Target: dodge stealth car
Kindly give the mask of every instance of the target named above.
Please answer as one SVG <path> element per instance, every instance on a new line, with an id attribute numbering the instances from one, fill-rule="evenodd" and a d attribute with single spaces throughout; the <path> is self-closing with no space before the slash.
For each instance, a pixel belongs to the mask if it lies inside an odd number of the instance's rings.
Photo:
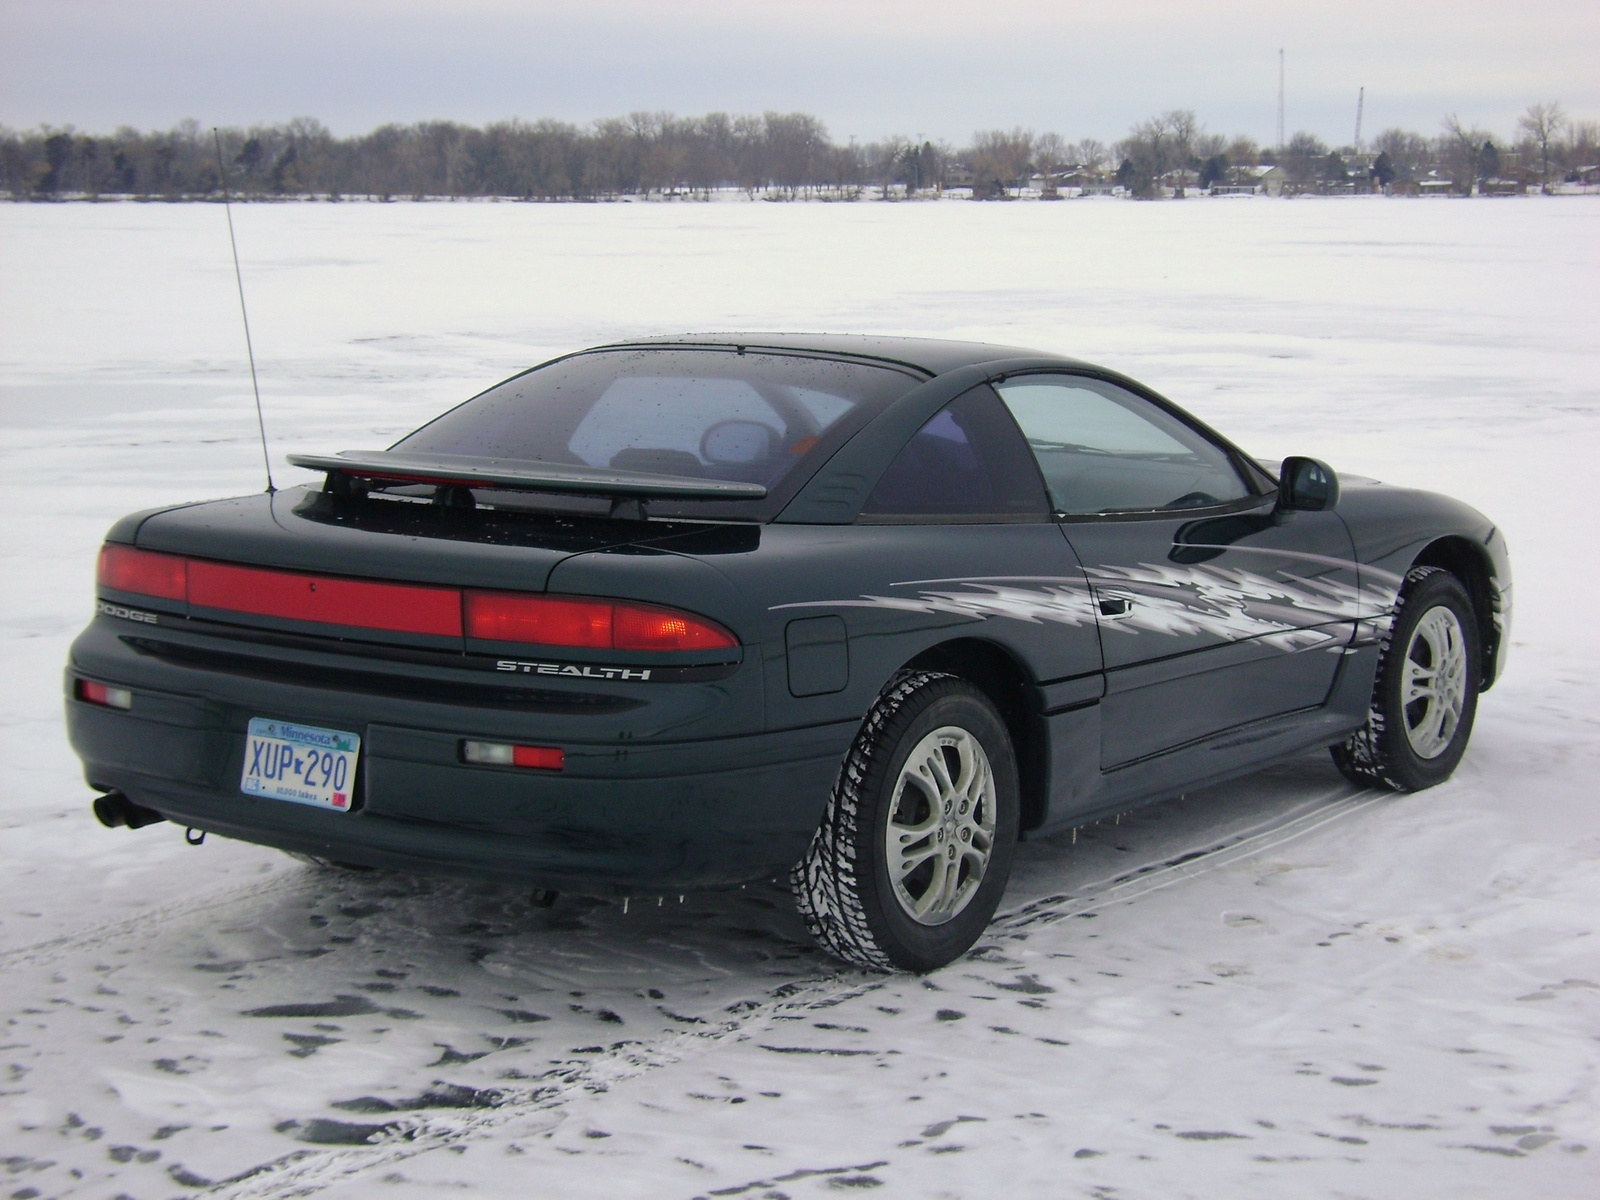
<path id="1" fill-rule="evenodd" d="M 463 874 L 554 892 L 660 896 L 787 875 L 808 928 L 826 949 L 866 967 L 929 970 L 969 949 L 997 908 L 1019 837 L 1065 829 L 1323 746 L 1360 784 L 1419 790 L 1449 777 L 1465 750 L 1478 698 L 1505 666 L 1512 593 L 1504 536 L 1480 513 L 1442 496 L 1347 478 L 1309 457 L 1270 470 L 1160 396 L 1122 375 L 1071 359 L 995 346 L 908 339 L 746 335 L 614 344 L 554 359 L 481 393 L 384 450 L 290 456 L 321 484 L 138 513 L 114 524 L 100 554 L 95 618 L 72 646 L 66 678 L 68 727 L 105 824 L 137 827 L 159 819 L 344 865 Z"/>

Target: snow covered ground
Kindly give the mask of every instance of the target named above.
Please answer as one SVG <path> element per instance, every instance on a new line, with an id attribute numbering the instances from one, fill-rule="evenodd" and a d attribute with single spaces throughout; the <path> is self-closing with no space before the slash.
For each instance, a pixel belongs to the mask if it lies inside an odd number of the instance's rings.
<path id="1" fill-rule="evenodd" d="M 1452 492 L 1500 521 L 1515 555 L 1517 607 L 1510 675 L 1482 700 L 1472 749 L 1453 782 L 1413 797 L 1354 791 L 1320 754 L 1025 849 L 995 926 L 970 957 L 927 978 L 868 976 L 811 949 L 778 887 L 629 906 L 573 898 L 539 911 L 514 889 L 317 870 L 250 846 L 99 828 L 60 726 L 59 681 L 68 641 L 88 616 L 94 547 L 112 519 L 138 507 L 259 489 L 260 465 L 222 211 L 209 205 L 3 206 L 0 214 L 0 640 L 0 1188 L 6 1196 L 808 1197 L 860 1190 L 919 1197 L 1586 1197 L 1600 1193 L 1600 810 L 1598 510 L 1587 493 L 1600 447 L 1600 202 L 1576 197 L 1526 200 L 842 205 L 277 205 L 235 210 L 274 453 L 379 445 L 432 412 L 549 353 L 641 331 L 771 328 L 955 335 L 1067 351 L 1141 377 L 1264 456 L 1312 453 L 1342 469 Z"/>

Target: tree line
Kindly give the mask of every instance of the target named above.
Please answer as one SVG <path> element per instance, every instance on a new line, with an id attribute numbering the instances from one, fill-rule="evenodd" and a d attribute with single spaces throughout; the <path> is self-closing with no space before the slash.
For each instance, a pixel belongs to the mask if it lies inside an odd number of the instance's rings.
<path id="1" fill-rule="evenodd" d="M 867 143 L 833 141 L 821 120 L 806 113 L 686 116 L 640 112 L 583 126 L 552 120 L 495 122 L 481 127 L 446 121 L 386 125 L 365 134 L 338 138 L 315 119 L 221 130 L 221 171 L 213 135 L 192 119 L 164 132 L 119 128 L 106 136 L 47 126 L 23 132 L 0 127 L 0 194 L 15 200 L 118 197 L 176 200 L 217 198 L 225 183 L 232 194 L 249 198 L 502 198 L 526 200 L 601 200 L 632 196 L 707 198 L 718 189 L 738 188 L 766 199 L 904 198 L 968 186 L 976 198 L 1005 198 L 1033 185 L 1054 196 L 1064 187 L 1114 186 L 1133 196 L 1173 195 L 1256 178 L 1261 168 L 1277 166 L 1289 191 L 1362 184 L 1385 188 L 1441 179 L 1463 193 L 1507 175 L 1544 190 L 1567 179 L 1584 179 L 1600 159 L 1600 122 L 1569 119 L 1556 102 L 1530 105 L 1509 140 L 1450 118 L 1432 138 L 1401 129 L 1385 130 L 1367 146 L 1331 147 L 1311 133 L 1297 133 L 1281 148 L 1207 132 L 1192 110 L 1173 110 L 1136 124 L 1123 139 L 1108 145 L 1090 137 L 1072 143 L 1058 133 L 1019 129 L 979 131 L 966 146 L 894 136 Z"/>

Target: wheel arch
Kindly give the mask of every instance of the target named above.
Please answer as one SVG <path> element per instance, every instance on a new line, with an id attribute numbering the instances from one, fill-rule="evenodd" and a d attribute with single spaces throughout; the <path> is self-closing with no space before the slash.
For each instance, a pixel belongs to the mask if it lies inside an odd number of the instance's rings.
<path id="1" fill-rule="evenodd" d="M 1042 825 L 1048 808 L 1048 734 L 1035 696 L 1032 676 L 1013 653 L 992 641 L 964 637 L 929 647 L 905 664 L 904 669 L 940 671 L 965 679 L 984 692 L 1004 719 L 1016 753 L 1020 793 L 1020 831 L 1026 832 Z"/>
<path id="2" fill-rule="evenodd" d="M 1496 624 L 1493 591 L 1494 564 L 1486 549 L 1472 539 L 1455 535 L 1436 538 L 1422 549 L 1411 566 L 1434 566 L 1448 571 L 1460 579 L 1471 600 L 1480 640 L 1481 674 L 1480 691 L 1487 691 L 1494 681 L 1498 656 L 1499 631 Z"/>

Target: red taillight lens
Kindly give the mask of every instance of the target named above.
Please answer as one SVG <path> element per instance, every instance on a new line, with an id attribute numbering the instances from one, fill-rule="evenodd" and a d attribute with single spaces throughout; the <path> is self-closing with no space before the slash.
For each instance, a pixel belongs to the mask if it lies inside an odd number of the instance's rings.
<path id="1" fill-rule="evenodd" d="M 487 640 L 596 648 L 612 648 L 613 606 L 608 602 L 575 600 L 502 593 L 466 592 L 465 597 L 465 625 L 468 636 Z"/>
<path id="2" fill-rule="evenodd" d="M 460 593 L 454 589 L 316 576 L 196 560 L 189 563 L 188 596 L 190 603 L 199 607 L 360 628 L 459 637 L 462 631 Z"/>
<path id="3" fill-rule="evenodd" d="M 564 751 L 558 748 L 513 745 L 513 766 L 558 771 L 564 770 Z"/>
<path id="4" fill-rule="evenodd" d="M 98 563 L 97 582 L 102 587 L 136 594 L 183 601 L 187 594 L 187 560 L 178 556 L 140 550 L 126 546 L 108 543 L 102 546 Z"/>
<path id="5" fill-rule="evenodd" d="M 77 683 L 77 694 L 79 699 L 92 704 L 127 710 L 131 708 L 132 693 L 126 689 L 113 687 L 81 678 Z"/>
<path id="6" fill-rule="evenodd" d="M 739 642 L 729 631 L 705 619 L 669 609 L 598 599 L 566 598 L 509 593 L 467 592 L 464 599 L 467 636 L 494 641 L 613 650 L 648 651 L 673 651 L 731 649 Z"/>
<path id="7" fill-rule="evenodd" d="M 729 632 L 709 622 L 670 610 L 643 606 L 617 605 L 615 612 L 613 634 L 615 648 L 633 650 L 706 650 L 730 648 L 737 644 Z"/>

